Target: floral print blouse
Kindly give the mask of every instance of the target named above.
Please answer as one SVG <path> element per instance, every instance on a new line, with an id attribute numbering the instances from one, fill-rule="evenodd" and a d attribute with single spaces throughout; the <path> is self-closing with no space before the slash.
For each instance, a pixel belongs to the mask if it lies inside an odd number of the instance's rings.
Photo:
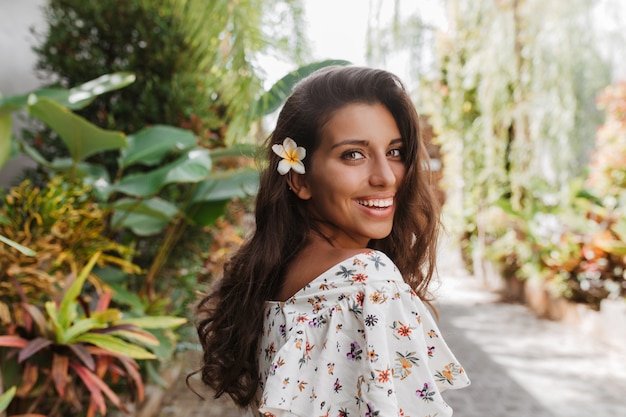
<path id="1" fill-rule="evenodd" d="M 384 253 L 371 250 L 342 261 L 319 276 L 285 302 L 267 302 L 259 354 L 260 380 L 256 403 L 259 416 L 292 417 L 387 417 L 394 416 L 417 417 L 452 416 L 452 410 L 442 398 L 441 392 L 447 389 L 457 389 L 469 385 L 469 379 L 443 339 L 430 312 L 412 289 L 405 282 L 394 264 Z"/>

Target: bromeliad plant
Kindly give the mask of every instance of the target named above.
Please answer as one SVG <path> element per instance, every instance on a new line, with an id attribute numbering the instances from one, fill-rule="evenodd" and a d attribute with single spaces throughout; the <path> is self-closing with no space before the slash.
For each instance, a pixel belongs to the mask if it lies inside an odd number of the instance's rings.
<path id="1" fill-rule="evenodd" d="M 162 329 L 173 328 L 184 323 L 185 319 L 170 317 L 128 318 L 120 310 L 109 307 L 112 293 L 104 292 L 89 299 L 83 289 L 89 275 L 103 253 L 96 252 L 66 290 L 59 301 L 46 301 L 44 310 L 39 308 L 24 297 L 19 308 L 18 320 L 4 326 L 0 338 L 0 358 L 2 382 L 7 386 L 16 387 L 8 408 L 9 414 L 38 414 L 50 417 L 80 415 L 84 413 L 83 404 L 87 404 L 86 416 L 107 415 L 107 401 L 122 411 L 126 411 L 125 403 L 130 399 L 141 403 L 144 395 L 144 386 L 137 361 L 156 359 L 156 355 L 151 351 L 160 342 L 146 329 Z M 128 385 L 129 398 L 123 398 L 115 393 L 121 390 L 114 388 L 122 382 Z"/>

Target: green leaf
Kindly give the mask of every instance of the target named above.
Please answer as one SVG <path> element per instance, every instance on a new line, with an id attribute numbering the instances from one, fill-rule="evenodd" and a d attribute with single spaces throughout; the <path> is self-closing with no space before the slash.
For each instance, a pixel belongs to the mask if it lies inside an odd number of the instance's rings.
<path id="1" fill-rule="evenodd" d="M 23 254 L 27 256 L 31 256 L 31 257 L 36 255 L 36 252 L 5 237 L 1 235 L 0 236 L 0 242 L 2 242 L 14 248 Z"/>
<path id="2" fill-rule="evenodd" d="M 128 198 L 121 199 L 115 202 L 112 206 L 113 209 L 124 213 L 131 213 L 145 215 L 163 220 L 170 221 L 178 212 L 178 208 L 173 204 L 158 197 L 154 197 L 149 199 L 143 200 Z"/>
<path id="3" fill-rule="evenodd" d="M 8 111 L 15 111 L 27 106 L 29 96 L 32 94 L 40 98 L 46 98 L 54 101 L 65 107 L 74 110 L 80 109 L 91 103 L 98 95 L 125 87 L 135 81 L 135 75 L 128 72 L 116 72 L 118 73 L 107 74 L 70 89 L 44 87 L 30 92 L 26 94 L 10 96 L 0 100 L 0 113 L 4 108 Z"/>
<path id="4" fill-rule="evenodd" d="M 158 359 L 162 361 L 166 360 L 172 356 L 175 350 L 176 346 L 176 342 L 174 341 L 170 331 L 166 329 L 151 329 L 150 332 L 160 341 L 158 346 L 151 347 L 151 351 L 156 355 Z"/>
<path id="5" fill-rule="evenodd" d="M 185 214 L 191 222 L 198 225 L 209 226 L 215 223 L 218 218 L 224 214 L 227 204 L 235 197 L 244 197 L 255 194 L 258 188 L 259 174 L 257 170 L 245 169 L 243 170 L 236 170 L 213 173 L 210 179 L 199 184 L 196 188 Z"/>
<path id="6" fill-rule="evenodd" d="M 136 78 L 134 74 L 129 72 L 115 72 L 117 73 L 106 74 L 78 86 L 74 87 L 69 90 L 69 95 L 66 102 L 60 103 L 71 109 L 76 109 L 81 108 L 92 102 L 95 97 L 108 92 L 120 89 L 134 82 Z"/>
<path id="7" fill-rule="evenodd" d="M 158 346 L 160 342 L 155 336 L 148 332 L 135 330 L 120 330 L 109 333 L 113 335 L 119 336 L 125 339 L 130 340 L 133 342 L 151 346 Z"/>
<path id="8" fill-rule="evenodd" d="M 146 368 L 147 374 L 152 382 L 165 389 L 167 389 L 170 385 L 160 374 L 152 362 L 147 362 L 146 364 Z"/>
<path id="9" fill-rule="evenodd" d="M 180 212 L 176 206 L 162 199 L 156 197 L 146 200 L 140 200 L 127 198 L 118 201 L 113 205 L 114 211 L 111 221 L 112 228 L 116 229 L 127 228 L 132 230 L 136 234 L 142 236 L 148 236 L 156 234 L 163 230 Z"/>
<path id="10" fill-rule="evenodd" d="M 103 180 L 108 183 L 109 181 L 109 174 L 104 166 L 83 162 L 76 163 L 70 158 L 55 158 L 48 166 L 50 169 L 56 172 L 66 174 L 72 173 L 78 177 L 83 178 L 92 183 L 95 183 L 101 180 Z"/>
<path id="11" fill-rule="evenodd" d="M 0 169 L 4 166 L 9 159 L 11 153 L 12 131 L 12 123 L 11 114 L 4 114 L 0 113 Z"/>
<path id="12" fill-rule="evenodd" d="M 178 317 L 168 316 L 145 316 L 147 317 L 128 318 L 124 318 L 118 321 L 116 324 L 131 324 L 139 327 L 145 329 L 159 329 L 174 328 L 186 323 L 187 319 Z"/>
<path id="13" fill-rule="evenodd" d="M 107 131 L 100 128 L 55 102 L 46 98 L 40 98 L 30 95 L 28 109 L 30 114 L 40 119 L 60 136 L 67 147 L 74 162 L 77 163 L 98 152 L 121 149 L 126 146 L 126 139 L 123 132 Z"/>
<path id="14" fill-rule="evenodd" d="M 0 396 L 0 413 L 2 413 L 6 410 L 13 399 L 15 395 L 17 390 L 16 386 L 13 386 L 10 388 Z"/>
<path id="15" fill-rule="evenodd" d="M 112 352 L 136 359 L 154 359 L 157 357 L 152 353 L 139 346 L 129 343 L 111 335 L 101 334 L 89 333 L 78 336 L 75 340 L 75 342 L 79 342 L 90 343 L 103 349 Z"/>
<path id="16" fill-rule="evenodd" d="M 212 173 L 209 178 L 198 185 L 191 200 L 192 203 L 196 203 L 212 201 L 221 201 L 230 200 L 235 197 L 244 197 L 257 193 L 259 182 L 259 171 L 251 169 L 224 171 Z"/>
<path id="17" fill-rule="evenodd" d="M 125 168 L 131 165 L 140 164 L 148 166 L 152 166 L 161 162 L 165 156 L 174 152 L 181 153 L 197 145 L 197 141 L 194 135 L 191 131 L 164 125 L 158 125 L 146 128 L 133 135 L 127 136 L 128 147 L 123 150 L 119 160 L 119 164 L 121 168 Z"/>
<path id="18" fill-rule="evenodd" d="M 98 320 L 94 318 L 87 318 L 78 320 L 65 330 L 60 341 L 61 344 L 69 344 L 75 341 L 77 337 L 88 332 L 93 329 L 107 327 L 107 325 Z"/>
<path id="19" fill-rule="evenodd" d="M 173 162 L 158 169 L 145 173 L 129 175 L 121 179 L 119 183 L 112 186 L 111 189 L 125 194 L 141 197 L 146 197 L 154 195 L 164 186 L 173 183 L 195 183 L 203 180 L 209 176 L 212 165 L 210 155 L 208 150 L 200 149 L 195 149 L 190 151 Z"/>
<path id="20" fill-rule="evenodd" d="M 44 304 L 45 310 L 49 317 L 52 322 L 57 342 L 61 341 L 61 336 L 64 330 L 61 326 L 58 319 L 59 313 L 56 305 L 53 301 L 49 301 Z"/>
<path id="21" fill-rule="evenodd" d="M 37 149 L 23 141 L 19 143 L 23 152 L 33 159 L 36 163 L 45 167 L 50 167 L 50 162 L 45 159 L 39 152 Z"/>
<path id="22" fill-rule="evenodd" d="M 321 68 L 333 65 L 347 65 L 351 63 L 344 60 L 324 60 L 326 61 L 315 62 L 299 68 L 289 73 L 273 85 L 266 93 L 262 95 L 258 101 L 251 106 L 251 117 L 253 120 L 258 119 L 275 111 L 281 106 L 290 94 L 295 84 L 307 76 Z"/>
<path id="23" fill-rule="evenodd" d="M 190 206 L 187 210 L 186 216 L 192 224 L 204 226 L 211 226 L 225 213 L 229 200 L 223 200 L 221 201 L 212 201 L 196 203 Z"/>
<path id="24" fill-rule="evenodd" d="M 211 150 L 211 156 L 214 161 L 224 158 L 241 157 L 245 157 L 254 158 L 260 149 L 258 145 L 250 144 L 235 144 L 226 148 L 217 148 Z"/>
<path id="25" fill-rule="evenodd" d="M 78 276 L 67 290 L 63 297 L 58 313 L 58 322 L 62 329 L 67 329 L 72 321 L 75 310 L 76 299 L 79 295 L 84 284 L 92 269 L 98 260 L 102 252 L 96 252 L 91 258 L 86 265 L 80 272 Z M 56 334 L 58 338 L 60 335 Z"/>
<path id="26" fill-rule="evenodd" d="M 144 312 L 144 306 L 140 298 L 133 292 L 128 290 L 119 284 L 113 283 L 107 281 L 107 284 L 114 290 L 113 299 L 118 303 L 123 304 L 129 306 L 135 310 L 140 312 Z"/>

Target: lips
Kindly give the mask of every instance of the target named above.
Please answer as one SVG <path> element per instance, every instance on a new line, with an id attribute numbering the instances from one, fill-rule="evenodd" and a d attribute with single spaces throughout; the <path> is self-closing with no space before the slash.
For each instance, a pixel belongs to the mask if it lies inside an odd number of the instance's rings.
<path id="1" fill-rule="evenodd" d="M 358 204 L 366 207 L 373 208 L 387 208 L 393 205 L 393 198 L 386 198 L 382 199 L 377 199 L 357 200 Z"/>

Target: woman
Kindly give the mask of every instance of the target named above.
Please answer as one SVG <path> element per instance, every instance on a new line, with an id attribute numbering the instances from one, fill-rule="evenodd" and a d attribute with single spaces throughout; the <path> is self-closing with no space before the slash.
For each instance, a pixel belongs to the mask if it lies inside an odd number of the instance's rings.
<path id="1" fill-rule="evenodd" d="M 252 236 L 229 261 L 216 288 L 200 303 L 198 333 L 204 349 L 202 380 L 220 395 L 227 392 L 237 404 L 267 416 L 441 416 L 453 414 L 439 393 L 444 389 L 468 386 L 469 380 L 441 337 L 424 301 L 428 304 L 427 288 L 434 270 L 440 212 L 427 169 L 428 156 L 420 136 L 418 118 L 412 102 L 397 77 L 385 71 L 359 67 L 331 67 L 320 70 L 298 84 L 280 112 L 275 130 L 267 142 L 267 165 L 262 174 L 256 204 L 256 228 Z"/>

